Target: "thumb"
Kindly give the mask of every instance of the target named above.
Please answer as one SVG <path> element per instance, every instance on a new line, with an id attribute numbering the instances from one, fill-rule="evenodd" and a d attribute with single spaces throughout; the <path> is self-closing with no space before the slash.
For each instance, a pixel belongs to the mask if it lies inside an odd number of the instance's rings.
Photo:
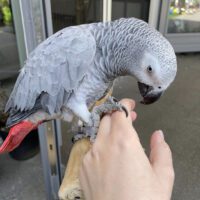
<path id="1" fill-rule="evenodd" d="M 169 145 L 165 142 L 163 132 L 161 131 L 155 131 L 152 136 L 151 138 L 150 147 L 151 151 L 150 152 L 150 161 L 153 169 L 156 175 L 159 179 L 161 183 L 165 189 L 166 192 L 171 192 L 172 190 L 173 185 L 174 181 L 174 171 L 173 167 L 172 154 Z"/>

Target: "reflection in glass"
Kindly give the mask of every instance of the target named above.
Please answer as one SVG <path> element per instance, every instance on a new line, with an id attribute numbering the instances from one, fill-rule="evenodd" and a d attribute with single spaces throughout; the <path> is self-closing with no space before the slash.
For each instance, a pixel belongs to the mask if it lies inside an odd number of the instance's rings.
<path id="1" fill-rule="evenodd" d="M 53 31 L 54 33 L 58 31 L 63 28 L 74 25 L 96 22 L 102 21 L 103 11 L 103 0 L 51 0 L 52 19 L 53 23 Z M 117 19 L 123 17 L 136 17 L 148 21 L 149 6 L 150 0 L 113 0 L 112 5 L 112 19 Z M 61 150 L 62 160 L 62 164 L 66 165 L 67 160 L 72 144 L 71 139 L 73 135 L 73 124 L 62 121 L 61 125 L 62 129 L 62 138 L 63 144 Z"/>
<path id="2" fill-rule="evenodd" d="M 150 0 L 113 0 L 112 3 L 112 19 L 117 19 L 123 17 L 135 17 L 141 19 L 142 19 L 147 22 L 148 22 L 149 8 Z"/>
<path id="3" fill-rule="evenodd" d="M 196 33 L 200 32 L 200 0 L 171 0 L 170 5 L 168 16 L 169 20 L 168 27 L 168 33 Z"/>
<path id="4" fill-rule="evenodd" d="M 42 17 L 43 19 L 41 8 L 41 1 L 39 0 L 31 0 L 31 6 L 33 21 L 36 37 L 35 40 L 36 38 L 36 45 L 37 45 L 43 41 L 44 40 L 43 25 L 43 21 Z"/>
<path id="5" fill-rule="evenodd" d="M 56 32 L 61 29 L 69 26 L 87 23 L 102 21 L 102 14 L 103 10 L 102 9 L 103 5 L 102 0 L 51 0 L 52 13 L 53 23 L 53 31 Z"/>
<path id="6" fill-rule="evenodd" d="M 7 78 L 17 73 L 17 72 L 19 68 L 19 62 L 17 46 L 14 27 L 13 22 L 11 9 L 11 5 L 9 0 L 0 0 L 0 80 Z"/>
<path id="7" fill-rule="evenodd" d="M 103 0 L 51 0 L 52 19 L 53 23 L 53 31 L 54 33 L 66 27 L 76 25 L 102 21 L 103 11 Z M 71 140 L 74 134 L 72 130 L 73 124 L 72 126 L 72 123 L 63 122 L 62 120 L 61 124 L 62 132 L 62 138 L 63 144 L 61 150 L 62 160 L 62 164 L 66 165 L 67 159 L 69 155 L 72 144 Z M 65 167 L 61 170 L 65 171 Z"/>

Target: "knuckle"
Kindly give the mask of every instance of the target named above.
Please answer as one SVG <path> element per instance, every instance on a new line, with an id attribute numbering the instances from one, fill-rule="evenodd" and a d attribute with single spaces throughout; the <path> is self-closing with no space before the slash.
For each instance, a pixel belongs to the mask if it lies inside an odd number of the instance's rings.
<path id="1" fill-rule="evenodd" d="M 136 132 L 132 126 L 132 125 L 126 123 L 125 125 L 118 123 L 120 124 L 116 124 L 114 128 L 110 130 L 112 131 L 110 135 L 111 137 L 111 141 L 113 145 L 114 145 L 121 150 L 129 150 L 138 147 L 138 144 L 140 144 L 140 142 Z"/>
<path id="2" fill-rule="evenodd" d="M 130 142 L 130 140 L 124 139 L 123 139 L 119 141 L 118 142 L 120 149 L 125 150 L 129 149 L 133 146 Z"/>
<path id="3" fill-rule="evenodd" d="M 121 100 L 120 103 L 126 106 L 127 105 L 131 107 L 134 106 L 135 102 L 134 100 L 127 98 L 125 98 Z"/>
<path id="4" fill-rule="evenodd" d="M 128 137 L 123 136 L 123 134 L 120 134 L 122 135 L 115 140 L 117 140 L 116 142 L 119 147 L 121 151 L 125 151 L 128 150 L 133 149 L 134 146 L 135 148 L 137 143 L 134 138 L 132 137 L 126 138 Z"/>

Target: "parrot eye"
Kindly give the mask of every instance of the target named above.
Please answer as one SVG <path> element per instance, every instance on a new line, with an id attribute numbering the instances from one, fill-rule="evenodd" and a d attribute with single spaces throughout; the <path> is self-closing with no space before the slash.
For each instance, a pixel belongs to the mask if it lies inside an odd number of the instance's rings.
<path id="1" fill-rule="evenodd" d="M 151 73 L 153 70 L 150 64 L 147 68 L 147 71 Z"/>

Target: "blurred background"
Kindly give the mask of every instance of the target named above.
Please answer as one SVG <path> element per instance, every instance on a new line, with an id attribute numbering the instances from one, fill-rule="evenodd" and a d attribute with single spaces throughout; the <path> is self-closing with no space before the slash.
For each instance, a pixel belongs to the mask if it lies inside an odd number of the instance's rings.
<path id="1" fill-rule="evenodd" d="M 176 79 L 172 85 L 158 102 L 149 106 L 139 105 L 140 98 L 136 82 L 133 78 L 127 77 L 123 77 L 116 81 L 114 92 L 114 96 L 120 99 L 125 97 L 136 99 L 136 110 L 138 117 L 134 125 L 140 136 L 147 153 L 149 152 L 149 140 L 151 135 L 154 130 L 161 129 L 164 131 L 166 139 L 172 149 L 176 177 L 172 200 L 196 200 L 200 199 L 200 139 L 199 135 L 200 119 L 200 52 L 200 0 L 0 0 L 0 145 L 7 135 L 7 130 L 4 128 L 6 116 L 3 112 L 6 101 L 13 87 L 20 69 L 29 54 L 39 43 L 52 34 L 65 27 L 75 25 L 102 21 L 107 17 L 113 20 L 123 17 L 134 17 L 142 19 L 160 31 L 172 44 L 176 52 L 178 61 L 178 71 Z M 72 144 L 71 140 L 72 136 L 70 124 L 58 121 L 55 121 L 40 127 L 38 131 L 32 132 L 25 140 L 19 148 L 9 154 L 0 155 L 0 199 L 5 200 L 41 200 L 45 199 L 52 200 L 57 199 L 57 193 L 65 168 Z"/>

